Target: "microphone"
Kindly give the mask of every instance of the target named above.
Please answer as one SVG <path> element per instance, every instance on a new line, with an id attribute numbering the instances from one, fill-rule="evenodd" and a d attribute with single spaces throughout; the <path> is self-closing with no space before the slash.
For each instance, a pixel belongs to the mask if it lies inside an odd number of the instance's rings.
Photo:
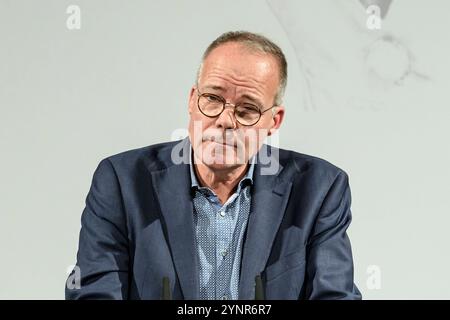
<path id="1" fill-rule="evenodd" d="M 162 280 L 162 300 L 172 300 L 170 289 L 170 281 L 168 277 L 163 277 Z"/>
<path id="2" fill-rule="evenodd" d="M 255 300 L 265 300 L 264 290 L 262 280 L 261 275 L 257 275 L 255 278 Z"/>
<path id="3" fill-rule="evenodd" d="M 265 300 L 264 291 L 262 280 L 260 275 L 255 276 L 255 300 Z M 170 281 L 168 277 L 163 277 L 162 280 L 162 300 L 172 300 L 170 289 Z"/>

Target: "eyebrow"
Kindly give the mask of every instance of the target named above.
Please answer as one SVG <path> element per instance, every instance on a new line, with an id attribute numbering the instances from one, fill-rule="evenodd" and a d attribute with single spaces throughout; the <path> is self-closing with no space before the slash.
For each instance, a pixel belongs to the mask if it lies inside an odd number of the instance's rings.
<path id="1" fill-rule="evenodd" d="M 252 102 L 253 103 L 260 109 L 261 109 L 263 105 L 259 99 L 253 97 L 247 94 L 244 94 L 240 97 Z M 223 92 L 226 91 L 222 86 L 218 85 L 208 85 L 203 88 L 205 89 L 210 89 L 219 91 Z"/>
<path id="2" fill-rule="evenodd" d="M 260 109 L 262 108 L 263 104 L 257 99 L 247 94 L 243 94 L 245 95 L 242 95 L 242 98 L 249 100 L 255 104 L 256 104 L 256 106 Z"/>
<path id="3" fill-rule="evenodd" d="M 208 85 L 203 88 L 205 89 L 210 89 L 220 91 L 224 91 L 226 90 L 222 87 L 217 85 Z"/>

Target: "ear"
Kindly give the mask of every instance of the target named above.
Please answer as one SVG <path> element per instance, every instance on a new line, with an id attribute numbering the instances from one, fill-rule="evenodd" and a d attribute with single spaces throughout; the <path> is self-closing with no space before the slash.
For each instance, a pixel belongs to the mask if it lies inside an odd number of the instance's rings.
<path id="1" fill-rule="evenodd" d="M 197 88 L 195 85 L 191 87 L 189 95 L 188 109 L 188 113 L 190 114 L 195 110 L 195 106 L 197 102 L 196 103 L 197 96 L 196 94 Z"/>
<path id="2" fill-rule="evenodd" d="M 272 125 L 268 133 L 269 136 L 273 134 L 276 130 L 278 130 L 281 125 L 281 124 L 283 121 L 285 113 L 285 109 L 284 106 L 280 105 L 275 107 L 275 111 L 274 115 L 272 119 Z"/>

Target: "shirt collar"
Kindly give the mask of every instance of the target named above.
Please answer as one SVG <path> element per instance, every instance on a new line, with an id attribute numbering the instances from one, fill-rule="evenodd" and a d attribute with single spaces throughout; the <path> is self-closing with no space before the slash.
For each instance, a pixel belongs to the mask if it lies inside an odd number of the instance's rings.
<path id="1" fill-rule="evenodd" d="M 253 184 L 253 174 L 255 165 L 256 155 L 255 155 L 251 157 L 249 161 L 250 165 L 245 176 L 242 178 L 238 185 L 238 191 L 243 186 L 244 182 L 248 182 L 247 181 L 251 184 Z M 189 152 L 190 178 L 191 176 L 191 188 L 200 188 L 193 164 L 193 158 L 192 145 L 190 145 Z"/>

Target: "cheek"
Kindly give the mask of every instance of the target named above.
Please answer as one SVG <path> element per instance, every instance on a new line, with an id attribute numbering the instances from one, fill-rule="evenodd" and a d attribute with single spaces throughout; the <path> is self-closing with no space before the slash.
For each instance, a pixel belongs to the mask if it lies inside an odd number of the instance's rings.
<path id="1" fill-rule="evenodd" d="M 253 153 L 258 149 L 261 144 L 261 141 L 265 139 L 264 138 L 265 136 L 263 132 L 260 132 L 259 128 L 253 128 L 250 130 L 245 131 L 243 138 L 244 139 L 245 148 L 248 152 Z"/>
<path id="2" fill-rule="evenodd" d="M 214 125 L 214 121 L 204 116 L 200 113 L 193 112 L 190 116 L 189 123 L 189 127 L 188 131 L 192 141 L 196 141 L 195 142 L 196 145 L 200 143 L 203 135 L 205 131 Z"/>
<path id="3" fill-rule="evenodd" d="M 256 127 L 252 130 L 254 130 L 254 133 L 250 136 L 254 137 L 252 138 L 259 142 L 264 140 L 266 138 L 268 131 L 268 129 L 263 125 Z"/>

